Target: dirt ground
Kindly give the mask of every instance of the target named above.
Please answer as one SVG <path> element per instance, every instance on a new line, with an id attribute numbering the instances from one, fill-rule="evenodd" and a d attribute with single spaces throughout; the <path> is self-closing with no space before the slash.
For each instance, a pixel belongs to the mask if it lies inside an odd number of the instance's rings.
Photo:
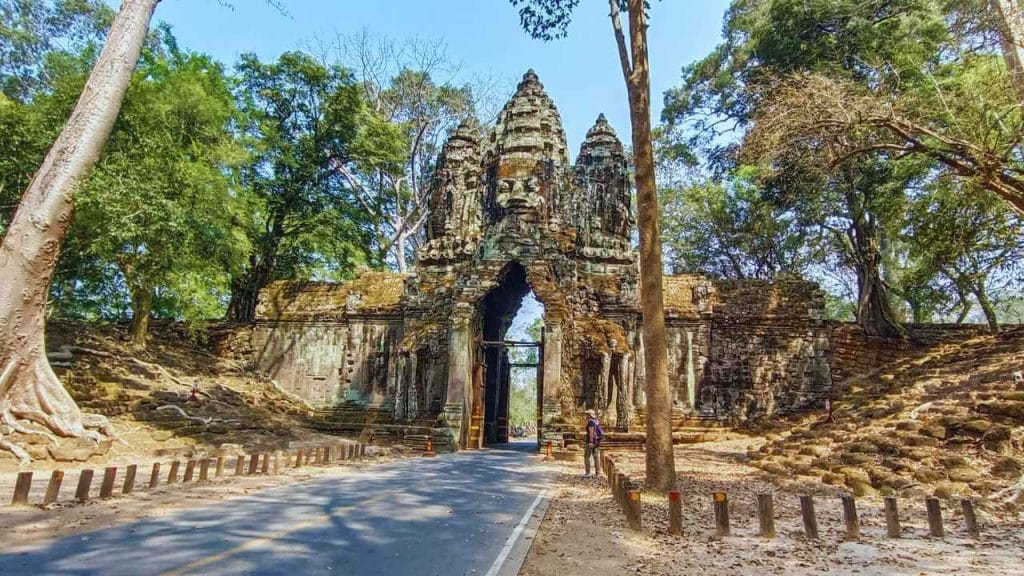
<path id="1" fill-rule="evenodd" d="M 234 459 L 228 459 L 231 465 L 225 467 L 224 476 L 206 482 L 184 485 L 180 482 L 172 486 L 164 484 L 168 469 L 167 463 L 162 468 L 161 486 L 153 490 L 143 489 L 148 482 L 150 468 L 140 466 L 137 481 L 137 492 L 128 496 L 120 496 L 120 468 L 115 499 L 103 500 L 97 498 L 102 471 L 98 471 L 93 483 L 93 499 L 84 505 L 68 499 L 74 491 L 78 478 L 78 470 L 67 470 L 62 491 L 63 499 L 45 510 L 35 506 L 0 506 L 0 551 L 9 552 L 43 541 L 127 523 L 142 519 L 164 517 L 181 510 L 205 506 L 216 502 L 228 500 L 276 486 L 297 483 L 328 474 L 339 474 L 396 458 L 392 453 L 366 457 L 360 461 L 343 461 L 324 466 L 304 466 L 300 468 L 286 468 L 276 475 L 234 476 Z M 40 501 L 48 479 L 48 475 L 34 482 L 31 501 Z M 4 498 L 9 498 L 12 482 L 2 482 Z"/>
<path id="2" fill-rule="evenodd" d="M 843 542 L 844 529 L 838 489 L 818 483 L 772 482 L 771 477 L 741 461 L 752 439 L 725 441 L 677 448 L 676 461 L 683 501 L 684 537 L 668 535 L 668 509 L 664 496 L 643 493 L 643 533 L 631 531 L 611 497 L 605 479 L 581 479 L 582 463 L 562 463 L 560 481 L 551 492 L 553 500 L 522 569 L 521 576 L 576 575 L 596 576 L 693 574 L 730 576 L 772 574 L 795 576 L 829 574 L 892 575 L 962 574 L 969 575 L 1024 575 L 1024 519 L 1012 514 L 981 510 L 978 515 L 983 536 L 975 541 L 966 535 L 961 514 L 944 501 L 945 540 L 929 539 L 923 501 L 900 499 L 903 539 L 887 539 L 880 498 L 858 498 L 862 537 L 859 542 Z M 771 540 L 757 537 L 756 494 L 764 492 L 774 493 L 777 537 Z M 711 492 L 724 490 L 729 496 L 732 537 L 714 539 Z M 797 494 L 814 494 L 821 539 L 810 543 L 803 536 Z M 643 477 L 643 454 L 626 452 L 620 457 L 633 478 Z"/>

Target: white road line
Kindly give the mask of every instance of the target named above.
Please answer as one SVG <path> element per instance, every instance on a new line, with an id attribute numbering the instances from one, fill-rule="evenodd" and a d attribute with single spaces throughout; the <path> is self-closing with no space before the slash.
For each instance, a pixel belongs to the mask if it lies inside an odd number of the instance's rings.
<path id="1" fill-rule="evenodd" d="M 501 551 L 485 576 L 496 576 L 506 561 L 508 556 L 526 525 L 529 521 L 537 507 L 546 495 L 548 489 L 544 489 L 535 499 L 509 537 Z"/>

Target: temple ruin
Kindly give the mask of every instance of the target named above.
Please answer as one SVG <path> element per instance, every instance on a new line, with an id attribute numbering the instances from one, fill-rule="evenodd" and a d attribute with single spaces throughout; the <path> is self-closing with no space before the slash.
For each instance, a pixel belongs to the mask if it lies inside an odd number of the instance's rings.
<path id="1" fill-rule="evenodd" d="M 222 351 L 271 374 L 280 386 L 332 415 L 339 426 L 348 420 L 398 439 L 408 429 L 429 430 L 439 448 L 468 448 L 507 440 L 509 363 L 505 334 L 525 295 L 532 290 L 544 307 L 538 413 L 542 436 L 557 439 L 575 427 L 584 408 L 597 408 L 607 429 L 640 430 L 645 406 L 642 319 L 638 306 L 638 256 L 633 247 L 634 223 L 629 172 L 625 148 L 603 115 L 596 120 L 572 165 L 559 113 L 532 70 L 526 74 L 485 139 L 463 125 L 450 136 L 439 158 L 433 181 L 425 239 L 413 274 L 368 272 L 347 283 L 274 283 L 261 292 L 256 321 L 235 331 L 220 344 Z M 820 404 L 831 389 L 829 328 L 824 319 L 824 295 L 815 284 L 801 281 L 717 281 L 696 275 L 665 277 L 665 298 L 675 422 L 732 421 L 800 410 Z"/>

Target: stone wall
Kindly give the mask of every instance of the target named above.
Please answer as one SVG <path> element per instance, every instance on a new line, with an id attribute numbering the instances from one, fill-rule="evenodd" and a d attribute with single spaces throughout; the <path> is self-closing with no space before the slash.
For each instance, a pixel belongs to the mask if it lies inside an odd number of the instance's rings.
<path id="1" fill-rule="evenodd" d="M 957 342 L 973 336 L 988 333 L 987 326 L 972 324 L 909 324 L 904 326 L 908 332 L 908 338 L 903 340 L 869 337 L 857 324 L 844 322 L 832 322 L 830 328 L 830 336 L 833 351 L 832 378 L 837 385 L 847 382 L 851 377 L 873 374 L 880 370 L 921 356 L 935 346 L 947 342 Z"/>
<path id="2" fill-rule="evenodd" d="M 725 418 L 751 418 L 795 411 L 811 407 L 822 401 L 831 389 L 829 326 L 824 320 L 824 296 L 816 284 L 802 281 L 710 281 L 699 276 L 682 276 L 667 279 L 666 290 L 670 377 L 677 403 L 706 417 Z"/>
<path id="3" fill-rule="evenodd" d="M 260 293 L 256 321 L 250 325 L 239 326 L 215 339 L 217 353 L 266 373 L 285 390 L 317 406 L 331 406 L 348 403 L 393 409 L 398 385 L 398 353 L 403 331 L 403 319 L 395 307 L 403 289 L 405 275 L 369 271 L 350 283 L 273 283 Z"/>

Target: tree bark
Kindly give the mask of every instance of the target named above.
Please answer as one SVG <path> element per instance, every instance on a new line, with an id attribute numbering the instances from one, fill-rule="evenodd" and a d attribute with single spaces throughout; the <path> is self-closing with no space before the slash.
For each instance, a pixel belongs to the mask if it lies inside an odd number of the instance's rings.
<path id="1" fill-rule="evenodd" d="M 640 300 L 643 323 L 646 398 L 647 402 L 646 445 L 646 487 L 665 492 L 676 487 L 671 421 L 672 399 L 669 384 L 662 278 L 663 266 L 651 123 L 649 64 L 644 0 L 628 0 L 629 28 L 629 46 L 628 55 L 619 18 L 618 0 L 609 0 L 611 16 L 629 99 L 637 194 L 637 217 L 640 245 Z"/>
<path id="2" fill-rule="evenodd" d="M 1019 0 L 992 0 L 999 18 L 999 30 L 1002 47 L 1003 56 L 1006 63 L 1012 85 L 1020 102 L 1024 105 L 1024 15 Z"/>
<path id="3" fill-rule="evenodd" d="M 866 208 L 867 203 L 865 191 L 857 190 L 853 179 L 847 176 L 845 199 L 851 221 L 853 261 L 858 282 L 857 322 L 869 336 L 892 338 L 904 338 L 904 330 L 896 320 L 888 298 L 888 294 L 881 276 L 881 232 L 878 224 L 870 215 Z"/>
<path id="4" fill-rule="evenodd" d="M 47 363 L 44 338 L 44 316 L 48 290 L 62 243 L 72 219 L 74 191 L 98 158 L 112 129 L 142 48 L 152 15 L 159 0 L 124 0 L 99 58 L 66 125 L 47 154 L 24 194 L 0 248 L 0 333 L 0 423 L 11 428 L 24 428 L 18 421 L 34 422 L 61 436 L 101 438 L 97 432 L 85 429 L 81 412 Z"/>
<path id="5" fill-rule="evenodd" d="M 999 326 L 997 314 L 988 296 L 984 281 L 978 281 L 973 288 L 973 292 L 986 318 L 987 324 L 992 332 L 999 332 Z"/>
<path id="6" fill-rule="evenodd" d="M 231 295 L 226 316 L 227 320 L 237 322 L 252 322 L 255 318 L 259 292 L 272 280 L 277 260 L 277 254 L 284 236 L 284 215 L 276 215 L 269 231 L 266 243 L 260 253 L 251 255 L 249 268 L 231 282 Z"/>
<path id="7" fill-rule="evenodd" d="M 132 347 L 141 350 L 146 348 L 147 343 L 148 329 L 151 317 L 153 297 L 153 290 L 148 287 L 142 287 L 132 292 L 131 296 L 132 318 L 130 329 L 130 343 Z"/>

